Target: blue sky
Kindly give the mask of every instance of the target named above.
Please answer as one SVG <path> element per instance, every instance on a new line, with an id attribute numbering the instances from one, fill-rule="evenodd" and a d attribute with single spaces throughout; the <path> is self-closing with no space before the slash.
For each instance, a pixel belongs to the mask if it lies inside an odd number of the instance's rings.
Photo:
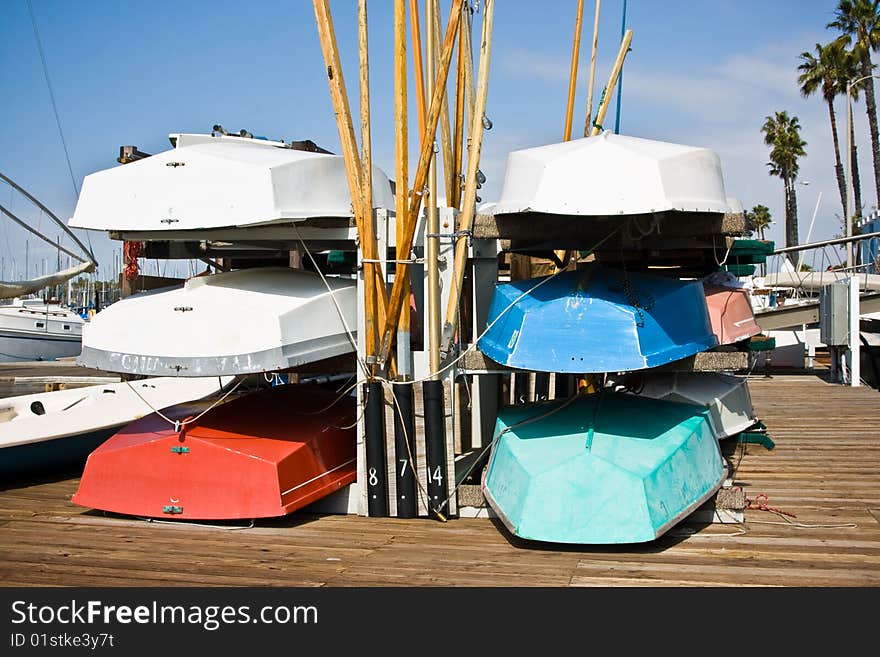
<path id="1" fill-rule="evenodd" d="M 120 144 L 134 144 L 149 153 L 167 149 L 169 132 L 209 132 L 214 122 L 273 138 L 308 139 L 339 153 L 339 145 L 310 1 L 306 0 L 209 1 L 127 0 L 32 0 L 77 184 L 86 174 L 114 166 Z M 795 80 L 799 53 L 836 36 L 824 26 L 833 17 L 834 0 L 691 0 L 628 0 L 627 24 L 635 32 L 624 74 L 621 133 L 711 148 L 721 156 L 727 192 L 749 207 L 759 203 L 769 206 L 776 221 L 768 236 L 782 243 L 782 182 L 767 175 L 767 151 L 759 131 L 765 116 L 783 108 L 800 117 L 808 154 L 801 164 L 800 219 L 802 242 L 821 192 L 813 240 L 838 233 L 841 208 L 833 177 L 833 154 L 826 107 L 819 98 L 801 99 Z M 576 0 L 500 0 L 496 9 L 488 110 L 495 127 L 485 135 L 482 168 L 489 179 L 480 194 L 488 202 L 499 193 L 507 154 L 514 149 L 561 141 Z M 4 18 L 0 25 L 0 85 L 5 95 L 0 115 L 0 169 L 31 191 L 65 220 L 72 215 L 76 200 L 43 76 L 26 0 L 4 0 Z M 392 2 L 370 0 L 374 162 L 393 177 Z M 331 5 L 353 108 L 357 112 L 356 1 L 334 0 Z M 596 96 L 604 85 L 619 44 L 622 0 L 603 0 Z M 582 127 L 594 2 L 586 0 L 574 134 Z M 864 105 L 855 108 L 865 206 L 875 205 Z M 105 273 L 111 265 L 110 241 L 99 233 L 90 236 Z M 22 245 L 8 238 L 0 256 L 11 257 Z M 841 128 L 845 119 L 842 99 L 837 111 Z M 415 140 L 416 122 L 412 111 L 411 134 Z"/>

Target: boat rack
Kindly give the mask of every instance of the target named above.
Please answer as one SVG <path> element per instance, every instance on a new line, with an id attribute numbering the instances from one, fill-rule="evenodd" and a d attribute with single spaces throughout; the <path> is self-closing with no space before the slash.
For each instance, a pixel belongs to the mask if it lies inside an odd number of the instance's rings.
<path id="1" fill-rule="evenodd" d="M 498 215 L 483 212 L 476 215 L 471 243 L 468 273 L 471 281 L 472 336 L 479 336 L 486 326 L 495 283 L 499 280 L 499 262 L 506 258 L 528 256 L 543 257 L 549 266 L 555 251 L 588 249 L 610 234 L 614 237 L 589 256 L 598 260 L 624 264 L 629 270 L 675 266 L 677 276 L 703 276 L 719 269 L 726 254 L 747 229 L 743 212 L 718 213 L 669 211 L 645 215 L 590 217 L 527 212 Z M 470 399 L 469 420 L 456 417 L 456 444 L 463 452 L 482 449 L 491 442 L 500 400 L 526 401 L 552 398 L 566 394 L 574 383 L 560 376 L 514 370 L 489 360 L 474 344 L 463 344 L 456 374 L 464 379 L 463 386 Z M 658 371 L 740 371 L 749 368 L 748 352 L 712 349 L 661 367 Z M 623 226 L 654 225 L 651 234 L 636 239 Z M 531 276 L 549 272 L 550 268 L 537 266 L 526 258 L 525 271 Z"/>

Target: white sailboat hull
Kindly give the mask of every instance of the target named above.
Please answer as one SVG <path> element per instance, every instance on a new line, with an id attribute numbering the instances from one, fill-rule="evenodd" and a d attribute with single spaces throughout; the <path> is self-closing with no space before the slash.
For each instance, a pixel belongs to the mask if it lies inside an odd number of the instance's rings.
<path id="1" fill-rule="evenodd" d="M 215 393 L 232 381 L 232 377 L 211 377 L 197 379 L 155 378 L 12 397 L 0 400 L 0 480 L 12 479 L 37 473 L 83 466 L 89 453 L 125 425 L 158 409 L 199 399 Z"/>
<path id="2" fill-rule="evenodd" d="M 0 363 L 7 362 L 50 360 L 79 355 L 81 348 L 81 338 L 84 322 L 77 314 L 54 304 L 47 305 L 40 301 L 23 301 L 15 300 L 12 304 L 0 306 Z"/>
<path id="3" fill-rule="evenodd" d="M 216 392 L 232 381 L 232 377 L 212 377 L 183 379 L 175 377 L 164 377 L 83 387 L 0 399 L 0 450 L 34 443 L 78 436 L 100 430 L 119 427 L 162 408 L 199 399 Z"/>
<path id="4" fill-rule="evenodd" d="M 242 270 L 191 279 L 182 287 L 143 293 L 116 303 L 95 316 L 86 328 L 79 363 L 102 370 L 156 376 L 198 377 L 265 372 L 285 369 L 355 351 L 354 332 L 356 325 L 356 285 L 354 281 L 335 278 L 327 279 L 333 294 L 317 274 L 281 267 Z"/>

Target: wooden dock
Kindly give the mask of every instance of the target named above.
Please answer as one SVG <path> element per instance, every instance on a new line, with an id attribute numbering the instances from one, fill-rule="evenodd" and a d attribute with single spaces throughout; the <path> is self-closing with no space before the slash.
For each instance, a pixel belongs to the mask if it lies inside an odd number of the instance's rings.
<path id="1" fill-rule="evenodd" d="M 233 585 L 273 586 L 616 586 L 879 586 L 880 580 L 880 428 L 877 417 L 880 392 L 867 388 L 853 389 L 826 383 L 815 375 L 778 376 L 768 379 L 753 377 L 751 388 L 756 407 L 777 445 L 771 452 L 758 445 L 741 446 L 731 456 L 737 485 L 743 486 L 749 500 L 765 493 L 767 505 L 797 517 L 782 516 L 770 511 L 747 509 L 745 525 L 679 525 L 655 543 L 637 546 L 591 548 L 530 544 L 510 537 L 498 521 L 460 518 L 449 522 L 297 514 L 277 521 L 262 521 L 249 528 L 158 522 L 108 516 L 70 504 L 77 478 L 17 483 L 0 491 L 0 580 L 4 585 L 153 586 Z"/>
<path id="2" fill-rule="evenodd" d="M 112 382 L 121 380 L 119 374 L 83 367 L 76 365 L 75 358 L 66 358 L 53 361 L 42 361 L 0 364 L 0 399 L 8 397 L 44 392 L 49 385 L 56 389 L 67 387 L 78 387 Z"/>

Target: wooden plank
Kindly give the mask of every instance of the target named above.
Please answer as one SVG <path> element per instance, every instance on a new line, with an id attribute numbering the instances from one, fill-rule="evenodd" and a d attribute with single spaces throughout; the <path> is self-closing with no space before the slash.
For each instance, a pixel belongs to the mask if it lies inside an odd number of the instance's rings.
<path id="1" fill-rule="evenodd" d="M 748 355 L 744 352 L 704 352 L 655 369 L 661 371 L 736 371 L 748 369 Z M 480 372 L 495 373 L 516 371 L 514 369 L 497 363 L 477 349 L 473 349 L 464 353 L 460 363 L 460 370 L 467 372 Z"/>
<path id="2" fill-rule="evenodd" d="M 566 215 L 554 215 L 537 212 L 498 214 L 477 213 L 474 222 L 474 237 L 478 239 L 536 240 L 534 227 L 538 221 L 541 226 L 540 237 L 542 241 L 558 243 L 567 246 L 593 243 L 606 235 L 625 221 L 637 221 L 645 225 L 657 219 L 659 228 L 658 235 L 641 241 L 653 247 L 661 246 L 671 238 L 702 236 L 710 239 L 717 235 L 715 247 L 719 252 L 719 260 L 730 245 L 725 238 L 739 233 L 746 227 L 743 213 L 731 214 L 695 212 L 668 211 L 649 215 L 588 216 Z M 619 237 L 615 237 L 612 247 L 627 246 Z"/>

